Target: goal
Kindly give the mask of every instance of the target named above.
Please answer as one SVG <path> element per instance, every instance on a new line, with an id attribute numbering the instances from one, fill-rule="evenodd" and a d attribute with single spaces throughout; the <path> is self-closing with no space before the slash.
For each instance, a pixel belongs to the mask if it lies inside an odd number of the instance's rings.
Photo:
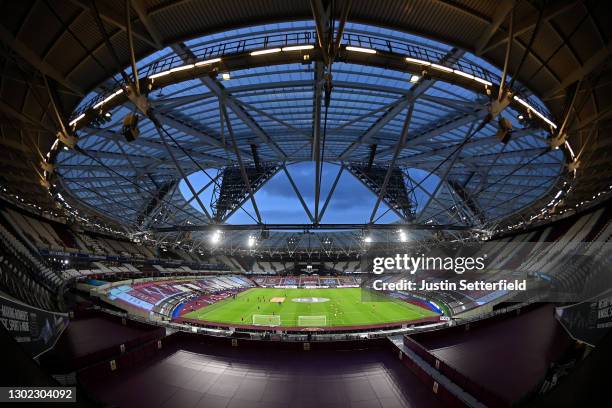
<path id="1" fill-rule="evenodd" d="M 254 314 L 253 317 L 253 325 L 268 326 L 280 326 L 281 322 L 280 315 L 270 315 Z"/>
<path id="2" fill-rule="evenodd" d="M 324 315 L 320 315 L 322 316 L 298 316 L 298 326 L 305 327 L 317 327 L 326 326 L 327 322 L 326 316 Z"/>

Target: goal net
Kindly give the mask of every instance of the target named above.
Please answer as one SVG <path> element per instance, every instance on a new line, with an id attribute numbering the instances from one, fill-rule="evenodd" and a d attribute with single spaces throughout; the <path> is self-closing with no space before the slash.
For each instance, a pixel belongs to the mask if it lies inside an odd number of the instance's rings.
<path id="1" fill-rule="evenodd" d="M 315 327 L 326 326 L 327 322 L 326 316 L 324 315 L 320 315 L 322 316 L 298 316 L 298 325 L 304 327 Z"/>
<path id="2" fill-rule="evenodd" d="M 270 315 L 254 314 L 253 317 L 253 325 L 270 326 L 280 326 L 281 322 L 280 315 Z"/>

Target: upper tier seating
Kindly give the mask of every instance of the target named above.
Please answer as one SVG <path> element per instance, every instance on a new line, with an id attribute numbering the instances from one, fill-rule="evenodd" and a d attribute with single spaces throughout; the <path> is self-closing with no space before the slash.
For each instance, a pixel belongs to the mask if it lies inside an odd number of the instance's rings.
<path id="1" fill-rule="evenodd" d="M 35 258 L 27 248 L 0 223 L 0 290 L 10 296 L 31 305 L 48 310 L 57 310 L 56 294 L 62 282 L 61 278 Z"/>

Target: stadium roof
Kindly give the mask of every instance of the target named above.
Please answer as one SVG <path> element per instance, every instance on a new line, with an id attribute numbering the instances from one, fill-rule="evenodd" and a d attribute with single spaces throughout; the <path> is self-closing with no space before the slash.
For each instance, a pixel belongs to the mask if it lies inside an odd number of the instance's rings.
<path id="1" fill-rule="evenodd" d="M 312 159 L 316 115 L 328 114 L 323 161 L 341 164 L 376 192 L 384 191 L 383 202 L 406 221 L 444 225 L 490 225 L 529 217 L 555 199 L 562 200 L 557 209 L 570 208 L 608 188 L 610 161 L 603 132 L 608 122 L 609 15 L 601 2 L 561 1 L 550 2 L 430 1 L 351 1 L 342 43 L 333 64 L 330 108 L 316 109 L 316 97 L 324 108 L 326 54 L 314 38 L 325 18 L 323 3 L 301 1 L 129 2 L 130 26 L 141 78 L 158 76 L 151 83 L 150 103 L 162 125 L 161 133 L 148 120 L 142 120 L 140 137 L 130 145 L 116 138 L 124 116 L 131 108 L 124 95 L 116 95 L 123 79 L 117 71 L 131 72 L 125 2 L 96 1 L 92 2 L 5 2 L 2 23 L 4 69 L 2 79 L 2 143 L 9 153 L 2 156 L 5 182 L 24 196 L 38 201 L 51 198 L 39 182 L 46 168 L 40 164 L 53 149 L 53 162 L 66 198 L 74 195 L 91 210 L 133 226 L 143 226 L 143 221 L 160 202 L 166 204 L 160 227 L 206 223 L 210 218 L 186 203 L 175 182 L 191 172 L 235 164 L 237 156 L 232 146 L 233 132 L 247 171 L 264 181 L 293 163 Z M 518 99 L 503 112 L 516 130 L 507 145 L 496 141 L 497 119 L 478 130 L 505 65 Z M 397 165 L 410 190 L 427 195 L 407 174 L 406 167 L 432 171 L 445 182 L 425 207 L 412 196 L 407 203 L 389 196 L 398 175 L 390 171 L 386 188 L 382 188 L 389 163 Z M 61 150 L 54 133 L 58 127 L 48 95 L 52 95 L 64 124 L 88 114 L 77 127 L 79 152 Z M 104 108 L 113 115 L 109 123 L 101 123 L 83 108 L 95 106 L 112 94 L 118 97 Z M 235 196 L 209 217 L 222 222 L 239 207 Z M 313 44 L 314 50 L 251 55 L 252 51 Z M 408 124 L 407 140 L 396 159 L 392 158 L 404 124 Z M 337 1 L 333 12 L 338 29 L 347 3 Z M 166 71 L 201 61 L 201 71 L 178 70 L 170 76 Z M 239 186 L 244 166 L 235 166 L 232 173 Z M 561 150 L 548 150 L 549 131 Z M 514 39 L 506 61 L 509 31 Z M 412 58 L 398 69 L 400 55 Z M 359 48 L 377 50 L 376 56 L 360 52 Z M 250 201 L 242 185 L 241 201 Z M 439 65 L 424 69 L 422 61 Z"/>

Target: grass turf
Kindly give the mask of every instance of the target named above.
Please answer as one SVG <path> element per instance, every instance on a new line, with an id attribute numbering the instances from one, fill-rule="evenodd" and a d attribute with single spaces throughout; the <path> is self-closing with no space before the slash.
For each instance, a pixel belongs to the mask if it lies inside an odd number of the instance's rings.
<path id="1" fill-rule="evenodd" d="M 413 320 L 436 315 L 435 313 L 412 304 L 388 297 L 383 301 L 362 301 L 361 288 L 317 289 L 287 289 L 253 288 L 239 294 L 236 299 L 229 298 L 186 314 L 182 317 L 220 323 L 253 324 L 253 314 L 266 315 L 280 315 L 281 326 L 298 326 L 298 316 L 326 316 L 327 326 L 346 326 L 388 323 Z M 307 298 L 309 297 L 327 298 L 329 301 L 318 303 L 304 303 L 291 301 L 297 298 Z M 274 303 L 269 301 L 274 297 L 286 299 L 281 303 Z"/>

